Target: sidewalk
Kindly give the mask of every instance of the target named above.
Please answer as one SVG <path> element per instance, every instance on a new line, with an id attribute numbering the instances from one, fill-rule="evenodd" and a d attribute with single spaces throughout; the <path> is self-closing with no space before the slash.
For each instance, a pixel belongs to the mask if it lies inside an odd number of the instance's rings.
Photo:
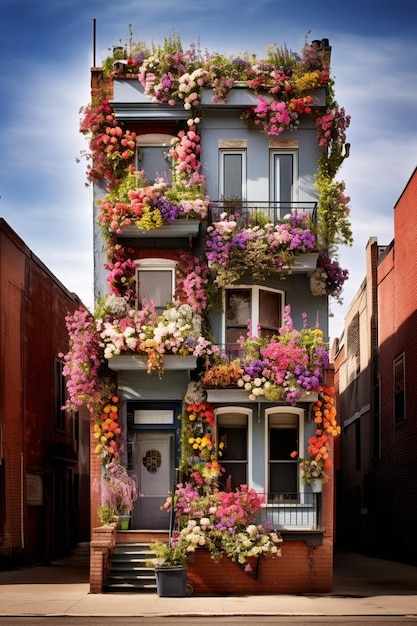
<path id="1" fill-rule="evenodd" d="M 89 594 L 88 562 L 79 558 L 71 558 L 55 562 L 50 566 L 28 568 L 0 573 L 0 616 L 114 616 L 144 617 L 148 615 L 157 616 L 222 616 L 226 615 L 289 616 L 311 615 L 318 616 L 344 615 L 349 616 L 392 616 L 417 615 L 417 567 L 373 558 L 353 553 L 335 552 L 334 590 L 331 594 L 313 596 L 303 595 L 243 596 L 210 597 L 160 598 L 156 593 L 142 594 L 129 593 Z"/>

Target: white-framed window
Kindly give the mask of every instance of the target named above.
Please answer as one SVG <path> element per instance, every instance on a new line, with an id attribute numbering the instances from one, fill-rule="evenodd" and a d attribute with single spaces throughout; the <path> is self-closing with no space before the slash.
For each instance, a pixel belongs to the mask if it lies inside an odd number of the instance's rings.
<path id="1" fill-rule="evenodd" d="M 242 286 L 225 289 L 225 339 L 224 343 L 232 349 L 237 349 L 236 345 L 240 336 L 246 336 L 249 319 L 251 323 L 250 334 L 269 337 L 277 333 L 282 324 L 284 304 L 284 292 L 275 289 L 257 286 Z"/>
<path id="2" fill-rule="evenodd" d="M 144 171 L 145 176 L 151 184 L 158 178 L 164 178 L 168 181 L 172 181 L 172 160 L 169 153 L 173 136 L 168 134 L 156 133 L 138 135 L 136 138 L 136 169 Z"/>
<path id="3" fill-rule="evenodd" d="M 296 407 L 273 407 L 265 410 L 265 437 L 267 454 L 266 459 L 266 482 L 269 502 L 275 502 L 281 500 L 296 500 L 300 489 L 300 468 L 297 458 L 292 458 L 291 453 L 295 451 L 301 456 L 303 455 L 302 445 L 304 434 L 304 410 Z"/>
<path id="4" fill-rule="evenodd" d="M 233 490 L 243 484 L 247 484 L 251 475 L 249 465 L 251 442 L 251 434 L 252 410 L 247 408 L 230 406 L 231 407 L 220 407 L 215 410 L 216 431 L 216 441 L 222 453 L 218 460 L 225 471 L 220 480 L 223 487 L 229 487 Z"/>
<path id="5" fill-rule="evenodd" d="M 246 181 L 247 177 L 246 170 L 246 148 L 232 149 L 221 148 L 219 151 L 219 199 L 227 200 L 246 199 Z"/>
<path id="6" fill-rule="evenodd" d="M 175 261 L 167 259 L 151 258 L 136 261 L 136 275 L 138 299 L 137 304 L 138 308 L 153 301 L 158 315 L 165 309 L 168 303 L 172 302 L 175 290 Z"/>
<path id="7" fill-rule="evenodd" d="M 290 211 L 293 205 L 292 203 L 298 201 L 298 150 L 278 150 L 274 149 L 270 151 L 270 199 L 276 206 L 279 213 L 277 216 L 280 220 Z"/>

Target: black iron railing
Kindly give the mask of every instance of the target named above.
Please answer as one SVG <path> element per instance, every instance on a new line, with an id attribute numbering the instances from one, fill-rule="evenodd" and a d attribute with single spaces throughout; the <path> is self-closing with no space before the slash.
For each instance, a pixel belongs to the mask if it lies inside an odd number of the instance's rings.
<path id="1" fill-rule="evenodd" d="M 322 527 L 322 493 L 312 493 L 307 487 L 305 492 L 269 494 L 267 503 L 260 513 L 259 518 L 259 523 L 267 524 L 276 529 L 299 529 L 320 530 Z"/>
<path id="2" fill-rule="evenodd" d="M 317 222 L 317 202 L 280 202 L 237 200 L 220 200 L 210 202 L 209 211 L 209 224 L 216 223 L 221 220 L 221 214 L 233 215 L 240 227 L 242 228 L 253 225 L 263 225 L 266 223 L 271 223 L 275 225 L 282 222 L 290 215 L 307 215 L 315 225 Z"/>

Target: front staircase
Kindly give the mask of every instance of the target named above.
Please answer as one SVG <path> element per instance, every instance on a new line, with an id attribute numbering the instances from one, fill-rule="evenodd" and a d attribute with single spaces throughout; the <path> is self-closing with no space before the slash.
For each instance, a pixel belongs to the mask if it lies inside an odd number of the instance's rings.
<path id="1" fill-rule="evenodd" d="M 155 556 L 148 544 L 158 541 L 167 541 L 168 537 L 167 533 L 143 533 L 132 531 L 119 531 L 117 534 L 116 543 L 111 555 L 110 570 L 105 584 L 103 588 L 103 593 L 127 592 L 144 593 L 148 592 L 157 593 L 155 570 L 147 566 L 146 562 L 150 560 Z"/>
<path id="2" fill-rule="evenodd" d="M 107 582 L 104 588 L 104 592 L 156 592 L 156 582 L 155 571 L 151 568 L 146 566 L 146 561 L 149 561 L 154 555 L 151 551 L 148 544 L 134 543 L 117 543 L 111 557 L 111 564 Z"/>

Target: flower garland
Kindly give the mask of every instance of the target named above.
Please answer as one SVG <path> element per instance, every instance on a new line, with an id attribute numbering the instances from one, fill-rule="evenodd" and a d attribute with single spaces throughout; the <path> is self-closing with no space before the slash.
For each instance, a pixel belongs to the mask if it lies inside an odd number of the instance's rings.
<path id="1" fill-rule="evenodd" d="M 198 486 L 205 483 L 208 477 L 203 478 L 204 471 L 215 472 L 220 468 L 216 460 L 215 440 L 213 431 L 214 427 L 214 407 L 207 401 L 205 392 L 200 382 L 192 381 L 188 386 L 184 399 L 185 409 L 180 418 L 182 422 L 181 435 L 181 457 L 180 470 L 182 474 L 191 477 Z"/>
<path id="2" fill-rule="evenodd" d="M 301 465 L 303 481 L 306 484 L 310 484 L 315 480 L 327 480 L 326 470 L 332 469 L 332 460 L 330 454 L 330 441 L 340 435 L 341 430 L 336 418 L 337 414 L 335 404 L 335 390 L 331 387 L 320 386 L 318 389 L 318 398 L 313 407 L 314 421 L 316 425 L 316 433 L 308 439 L 307 452 L 310 457 L 298 459 Z M 294 451 L 291 455 L 292 458 L 296 458 L 299 452 Z"/>
<path id="3" fill-rule="evenodd" d="M 106 96 L 101 92 L 93 94 L 92 103 L 82 109 L 83 115 L 80 125 L 80 132 L 89 137 L 89 147 L 90 153 L 81 153 L 91 161 L 87 167 L 87 184 L 105 180 L 110 188 L 117 184 L 122 176 L 125 167 L 133 162 L 136 145 L 136 134 L 128 130 L 124 131 L 115 118 L 114 112 Z"/>
<path id="4" fill-rule="evenodd" d="M 97 440 L 97 444 L 95 448 L 95 452 L 102 461 L 105 467 L 111 460 L 120 458 L 120 443 L 121 426 L 119 420 L 118 404 L 120 399 L 114 395 L 109 402 L 105 403 L 101 412 L 94 425 L 94 436 Z"/>

